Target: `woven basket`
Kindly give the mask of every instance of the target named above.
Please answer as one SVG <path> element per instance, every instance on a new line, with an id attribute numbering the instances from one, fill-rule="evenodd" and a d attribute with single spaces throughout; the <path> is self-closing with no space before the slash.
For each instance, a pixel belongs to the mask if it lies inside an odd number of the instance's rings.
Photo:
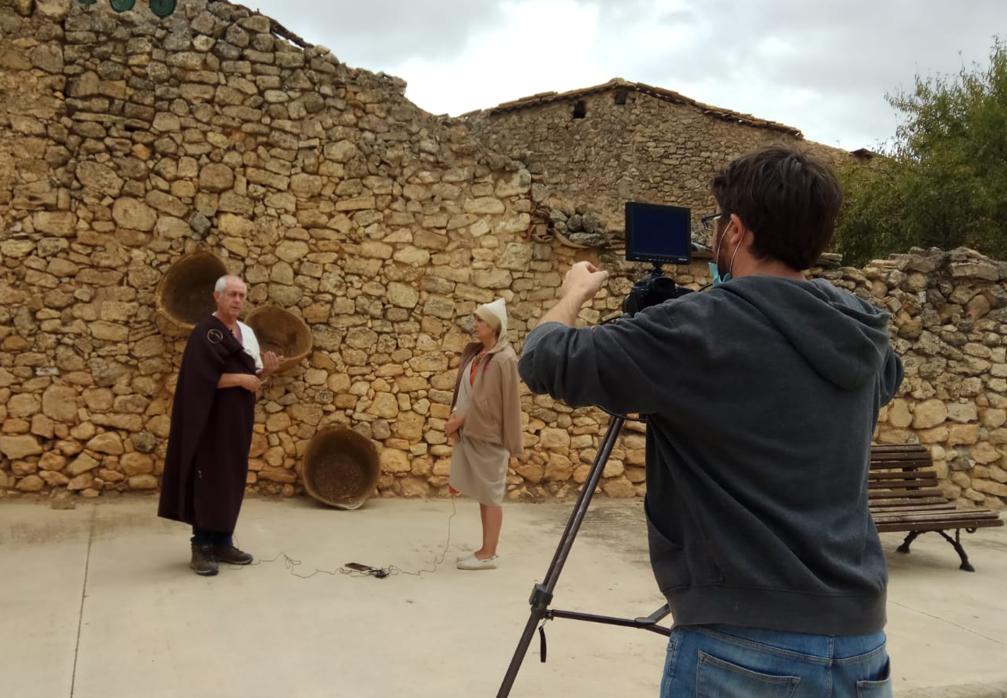
<path id="1" fill-rule="evenodd" d="M 216 307 L 213 297 L 214 287 L 217 280 L 228 273 L 224 263 L 210 252 L 196 252 L 182 257 L 172 264 L 159 283 L 156 292 L 156 308 L 159 313 L 181 329 L 190 330 L 198 323 L 214 312 Z"/>
<path id="2" fill-rule="evenodd" d="M 271 351 L 286 358 L 280 363 L 278 371 L 283 372 L 292 368 L 309 355 L 312 349 L 313 341 L 310 329 L 300 317 L 276 306 L 269 305 L 256 308 L 244 320 L 254 331 L 262 352 Z"/>
<path id="3" fill-rule="evenodd" d="M 372 441 L 349 429 L 341 427 L 330 427 L 320 431 L 311 439 L 305 452 L 302 476 L 305 488 L 309 495 L 322 503 L 339 508 L 352 510 L 358 508 L 374 493 L 380 470 L 378 452 Z"/>

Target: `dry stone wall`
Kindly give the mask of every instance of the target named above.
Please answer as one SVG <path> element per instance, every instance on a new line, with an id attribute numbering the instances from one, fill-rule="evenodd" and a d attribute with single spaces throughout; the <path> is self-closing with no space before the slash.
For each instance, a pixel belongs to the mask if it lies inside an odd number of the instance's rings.
<path id="1" fill-rule="evenodd" d="M 299 456 L 317 427 L 334 423 L 349 424 L 384 446 L 382 491 L 423 494 L 444 481 L 444 432 L 452 359 L 463 345 L 474 305 L 503 294 L 511 303 L 518 333 L 531 307 L 522 295 L 559 284 L 550 249 L 528 243 L 530 175 L 519 164 L 487 151 L 456 124 L 429 116 L 404 99 L 401 80 L 348 68 L 323 47 L 302 48 L 277 37 L 271 20 L 234 4 L 189 0 L 163 22 L 144 12 L 114 13 L 102 2 L 87 9 L 67 0 L 5 1 L 0 7 L 3 104 L 0 108 L 0 219 L 3 229 L 0 287 L 0 418 L 0 489 L 12 493 L 66 489 L 86 495 L 157 488 L 167 433 L 172 392 L 184 338 L 155 313 L 154 290 L 168 267 L 188 252 L 208 249 L 249 281 L 251 304 L 273 303 L 301 316 L 313 330 L 315 351 L 300 368 L 275 380 L 260 398 L 249 485 L 267 492 L 294 493 Z"/>
<path id="2" fill-rule="evenodd" d="M 348 425 L 380 447 L 382 495 L 419 496 L 445 492 L 450 452 L 443 430 L 459 351 L 468 339 L 474 306 L 497 297 L 507 298 L 516 346 L 559 290 L 566 267 L 587 258 L 617 271 L 611 283 L 580 316 L 588 324 L 615 313 L 638 270 L 621 262 L 618 248 L 575 249 L 538 233 L 544 202 L 597 207 L 601 189 L 550 192 L 541 174 L 473 137 L 472 124 L 427 115 L 405 99 L 399 79 L 349 68 L 323 47 L 293 45 L 271 20 L 232 3 L 187 0 L 164 22 L 144 12 L 113 13 L 102 3 L 86 8 L 68 0 L 0 1 L 0 496 L 107 495 L 158 488 L 173 392 L 185 335 L 156 311 L 156 286 L 174 262 L 193 251 L 210 251 L 249 282 L 251 305 L 275 304 L 302 318 L 312 330 L 314 350 L 298 367 L 271 380 L 258 402 L 249 478 L 250 490 L 290 496 L 300 491 L 299 464 L 311 436 L 326 425 Z M 883 415 L 879 439 L 928 442 L 953 496 L 997 507 L 1004 502 L 1005 321 L 1003 265 L 959 251 L 915 254 L 857 270 L 827 269 L 819 272 L 891 309 L 909 375 L 903 395 Z M 604 415 L 524 394 L 526 457 L 511 464 L 508 497 L 562 496 L 584 481 L 606 423 Z M 643 168 L 625 167 L 658 197 L 681 185 L 701 205 L 700 185 L 714 165 L 759 143 L 749 126 L 722 123 L 724 146 L 682 166 L 690 181 L 650 183 Z M 632 423 L 611 454 L 601 488 L 612 497 L 638 496 L 645 490 L 643 428 Z M 677 271 L 681 282 L 698 287 L 706 271 L 698 265 Z M 666 148 L 651 157 L 673 157 L 672 146 L 651 146 L 637 134 L 638 149 Z M 621 207 L 620 192 L 605 205 Z"/>
<path id="3" fill-rule="evenodd" d="M 1007 296 L 1007 263 L 994 261 L 964 247 L 950 252 L 918 250 L 869 265 L 863 270 L 823 270 L 821 274 L 892 313 L 894 346 L 904 361 L 905 379 L 899 397 L 880 413 L 877 437 L 879 443 L 921 442 L 930 449 L 946 496 L 963 504 L 977 504 L 1000 510 L 1007 505 Z"/>

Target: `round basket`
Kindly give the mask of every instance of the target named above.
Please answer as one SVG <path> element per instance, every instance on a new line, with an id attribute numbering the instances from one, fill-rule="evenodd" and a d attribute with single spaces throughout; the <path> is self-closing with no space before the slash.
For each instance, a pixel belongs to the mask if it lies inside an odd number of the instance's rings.
<path id="1" fill-rule="evenodd" d="M 214 286 L 217 280 L 228 273 L 224 263 L 210 252 L 197 252 L 185 256 L 174 262 L 159 282 L 156 293 L 156 307 L 159 313 L 180 328 L 190 330 L 198 323 L 214 312 L 216 306 L 213 298 Z"/>
<path id="2" fill-rule="evenodd" d="M 350 510 L 358 508 L 374 493 L 380 469 L 377 449 L 372 441 L 349 429 L 342 427 L 332 427 L 320 431 L 311 439 L 305 452 L 302 476 L 305 488 L 309 495 L 327 505 Z"/>
<path id="3" fill-rule="evenodd" d="M 256 308 L 248 314 L 245 321 L 254 331 L 262 352 L 272 351 L 285 357 L 277 371 L 284 372 L 294 367 L 311 352 L 313 341 L 311 331 L 302 318 L 276 306 L 269 305 Z"/>

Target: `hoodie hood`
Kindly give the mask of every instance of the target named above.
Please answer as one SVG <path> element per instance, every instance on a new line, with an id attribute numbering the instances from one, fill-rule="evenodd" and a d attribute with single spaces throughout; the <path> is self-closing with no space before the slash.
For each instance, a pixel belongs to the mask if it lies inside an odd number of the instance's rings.
<path id="1" fill-rule="evenodd" d="M 825 379 L 843 389 L 853 389 L 878 376 L 889 350 L 889 314 L 851 294 L 840 291 L 824 280 L 801 281 L 765 276 L 746 276 L 717 287 L 715 292 L 735 294 L 756 307 L 810 365 Z"/>

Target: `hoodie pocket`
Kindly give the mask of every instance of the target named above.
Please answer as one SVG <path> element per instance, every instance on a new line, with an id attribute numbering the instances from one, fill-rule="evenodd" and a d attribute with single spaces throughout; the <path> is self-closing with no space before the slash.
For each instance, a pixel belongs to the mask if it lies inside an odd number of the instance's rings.
<path id="1" fill-rule="evenodd" d="M 683 546 L 665 537 L 648 518 L 648 538 L 652 568 L 660 590 L 664 594 L 690 586 L 691 578 Z"/>

